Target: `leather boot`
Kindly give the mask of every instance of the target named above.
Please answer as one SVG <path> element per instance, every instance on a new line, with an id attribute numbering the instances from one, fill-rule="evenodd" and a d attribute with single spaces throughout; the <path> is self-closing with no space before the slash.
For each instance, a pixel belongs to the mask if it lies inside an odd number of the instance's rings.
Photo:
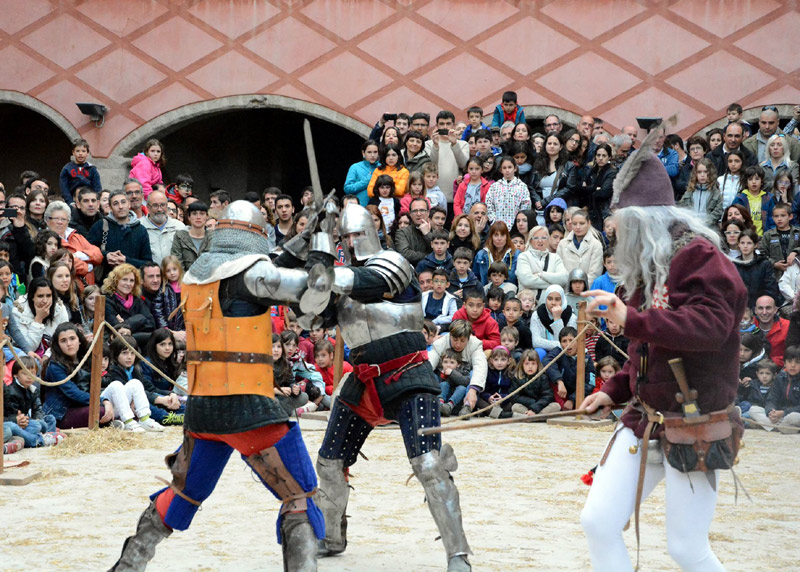
<path id="1" fill-rule="evenodd" d="M 316 558 L 317 548 L 317 539 L 305 511 L 299 513 L 288 513 L 284 515 L 281 527 L 282 535 L 282 549 L 284 565 L 284 572 L 317 572 L 317 562 Z"/>
<path id="2" fill-rule="evenodd" d="M 172 531 L 164 524 L 156 508 L 155 503 L 152 501 L 140 517 L 135 534 L 125 540 L 120 558 L 108 572 L 144 572 L 148 563 L 154 556 L 156 547 L 161 541 L 171 535 Z"/>
<path id="3" fill-rule="evenodd" d="M 465 536 L 463 529 L 458 491 L 450 474 L 457 469 L 457 461 L 451 446 L 445 443 L 440 451 L 433 450 L 410 460 L 415 475 L 422 485 L 426 494 L 428 505 L 441 536 L 448 560 L 448 572 L 468 572 L 472 569 L 467 558 L 471 551 Z"/>
<path id="4" fill-rule="evenodd" d="M 341 553 L 345 551 L 347 544 L 346 534 L 347 520 L 345 513 L 349 498 L 350 488 L 345 478 L 345 468 L 343 459 L 330 460 L 318 456 L 316 467 L 319 480 L 318 493 L 315 497 L 315 502 L 324 515 L 326 528 L 326 537 L 319 541 L 319 549 L 318 556 L 323 557 Z"/>

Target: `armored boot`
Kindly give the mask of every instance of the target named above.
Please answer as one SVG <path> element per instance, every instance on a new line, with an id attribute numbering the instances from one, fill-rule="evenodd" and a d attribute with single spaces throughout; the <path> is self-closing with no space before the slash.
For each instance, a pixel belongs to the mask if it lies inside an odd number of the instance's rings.
<path id="1" fill-rule="evenodd" d="M 149 561 L 153 558 L 157 544 L 172 534 L 172 530 L 165 526 L 156 508 L 155 503 L 151 502 L 147 509 L 143 512 L 138 522 L 136 533 L 125 540 L 120 558 L 108 572 L 144 572 Z"/>
<path id="2" fill-rule="evenodd" d="M 441 536 L 448 560 L 447 572 L 470 572 L 471 568 L 467 556 L 472 553 L 468 544 L 463 530 L 458 491 L 450 474 L 457 469 L 457 461 L 451 446 L 446 444 L 439 451 L 433 450 L 410 460 L 415 475 L 422 485 L 426 494 L 428 505 Z"/>
<path id="3" fill-rule="evenodd" d="M 284 565 L 284 572 L 317 572 L 316 558 L 317 546 L 317 539 L 305 511 L 299 513 L 285 513 L 281 526 L 282 538 L 282 549 Z"/>
<path id="4" fill-rule="evenodd" d="M 341 553 L 346 549 L 347 543 L 346 537 L 347 519 L 345 513 L 349 499 L 350 489 L 345 477 L 344 459 L 331 460 L 318 456 L 316 467 L 319 480 L 318 494 L 314 500 L 324 515 L 326 534 L 325 538 L 319 541 L 319 549 L 318 556 L 323 557 Z"/>

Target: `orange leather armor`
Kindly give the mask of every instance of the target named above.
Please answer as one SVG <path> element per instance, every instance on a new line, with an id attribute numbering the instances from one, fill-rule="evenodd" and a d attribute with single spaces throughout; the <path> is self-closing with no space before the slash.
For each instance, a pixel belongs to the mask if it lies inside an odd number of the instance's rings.
<path id="1" fill-rule="evenodd" d="M 182 284 L 182 293 L 185 303 L 183 311 L 186 325 L 187 352 L 186 357 L 189 393 L 196 396 L 221 396 L 243 394 L 256 394 L 274 398 L 272 354 L 272 334 L 270 312 L 250 317 L 223 317 L 219 296 L 219 281 L 207 284 Z"/>

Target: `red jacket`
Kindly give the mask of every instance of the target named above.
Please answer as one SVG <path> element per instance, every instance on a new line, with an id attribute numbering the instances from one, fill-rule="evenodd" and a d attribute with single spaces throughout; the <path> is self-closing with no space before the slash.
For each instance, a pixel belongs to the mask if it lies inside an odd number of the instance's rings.
<path id="1" fill-rule="evenodd" d="M 477 338 L 481 340 L 484 350 L 491 350 L 501 344 L 499 328 L 497 322 L 491 317 L 491 313 L 489 309 L 485 308 L 481 316 L 476 320 L 471 322 L 473 333 Z M 467 315 L 465 307 L 461 307 L 453 316 L 453 321 L 458 320 L 465 320 L 470 321 Z"/>
<path id="2" fill-rule="evenodd" d="M 784 366 L 784 356 L 787 336 L 789 328 L 789 320 L 782 318 L 776 315 L 772 326 L 768 332 L 765 331 L 766 337 L 771 347 L 770 358 L 775 364 L 781 368 Z M 757 318 L 753 321 L 760 328 Z"/>
<path id="3" fill-rule="evenodd" d="M 463 177 L 462 183 L 460 183 L 455 191 L 453 202 L 453 211 L 455 216 L 462 214 L 465 203 L 465 199 L 467 188 L 470 178 L 468 174 Z M 485 201 L 486 195 L 491 185 L 492 184 L 481 176 L 480 197 L 481 202 Z"/>
<path id="4" fill-rule="evenodd" d="M 642 400 L 658 412 L 682 414 L 682 409 L 675 396 L 680 390 L 667 360 L 682 358 L 689 385 L 698 392 L 698 406 L 702 413 L 723 409 L 734 402 L 738 390 L 740 336 L 739 324 L 747 302 L 747 292 L 736 269 L 726 255 L 703 238 L 696 238 L 676 253 L 670 265 L 666 296 L 658 296 L 659 306 L 639 311 L 643 297 L 640 291 L 636 291 L 627 305 L 625 335 L 631 339 L 627 354 L 636 358 L 626 361 L 621 371 L 603 384 L 602 390 L 618 404 L 628 401 L 635 394 L 640 361 L 639 350 L 644 343 L 649 344 L 646 380 L 639 384 L 638 393 Z M 623 414 L 622 423 L 641 438 L 647 422 L 637 410 Z"/>
<path id="5" fill-rule="evenodd" d="M 333 389 L 333 384 L 334 366 L 332 365 L 327 368 L 318 368 L 319 373 L 320 372 L 325 383 L 326 394 L 331 396 Z M 353 368 L 351 364 L 345 361 L 343 363 L 342 375 L 353 371 Z"/>

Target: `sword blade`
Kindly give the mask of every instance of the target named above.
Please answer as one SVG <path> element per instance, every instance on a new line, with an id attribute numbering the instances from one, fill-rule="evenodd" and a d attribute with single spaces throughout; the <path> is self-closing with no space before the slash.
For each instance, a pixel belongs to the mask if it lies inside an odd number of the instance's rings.
<path id="1" fill-rule="evenodd" d="M 319 213 L 322 208 L 324 198 L 320 180 L 311 130 L 309 119 L 304 119 L 304 135 L 309 166 L 311 185 L 313 189 L 315 207 Z"/>

